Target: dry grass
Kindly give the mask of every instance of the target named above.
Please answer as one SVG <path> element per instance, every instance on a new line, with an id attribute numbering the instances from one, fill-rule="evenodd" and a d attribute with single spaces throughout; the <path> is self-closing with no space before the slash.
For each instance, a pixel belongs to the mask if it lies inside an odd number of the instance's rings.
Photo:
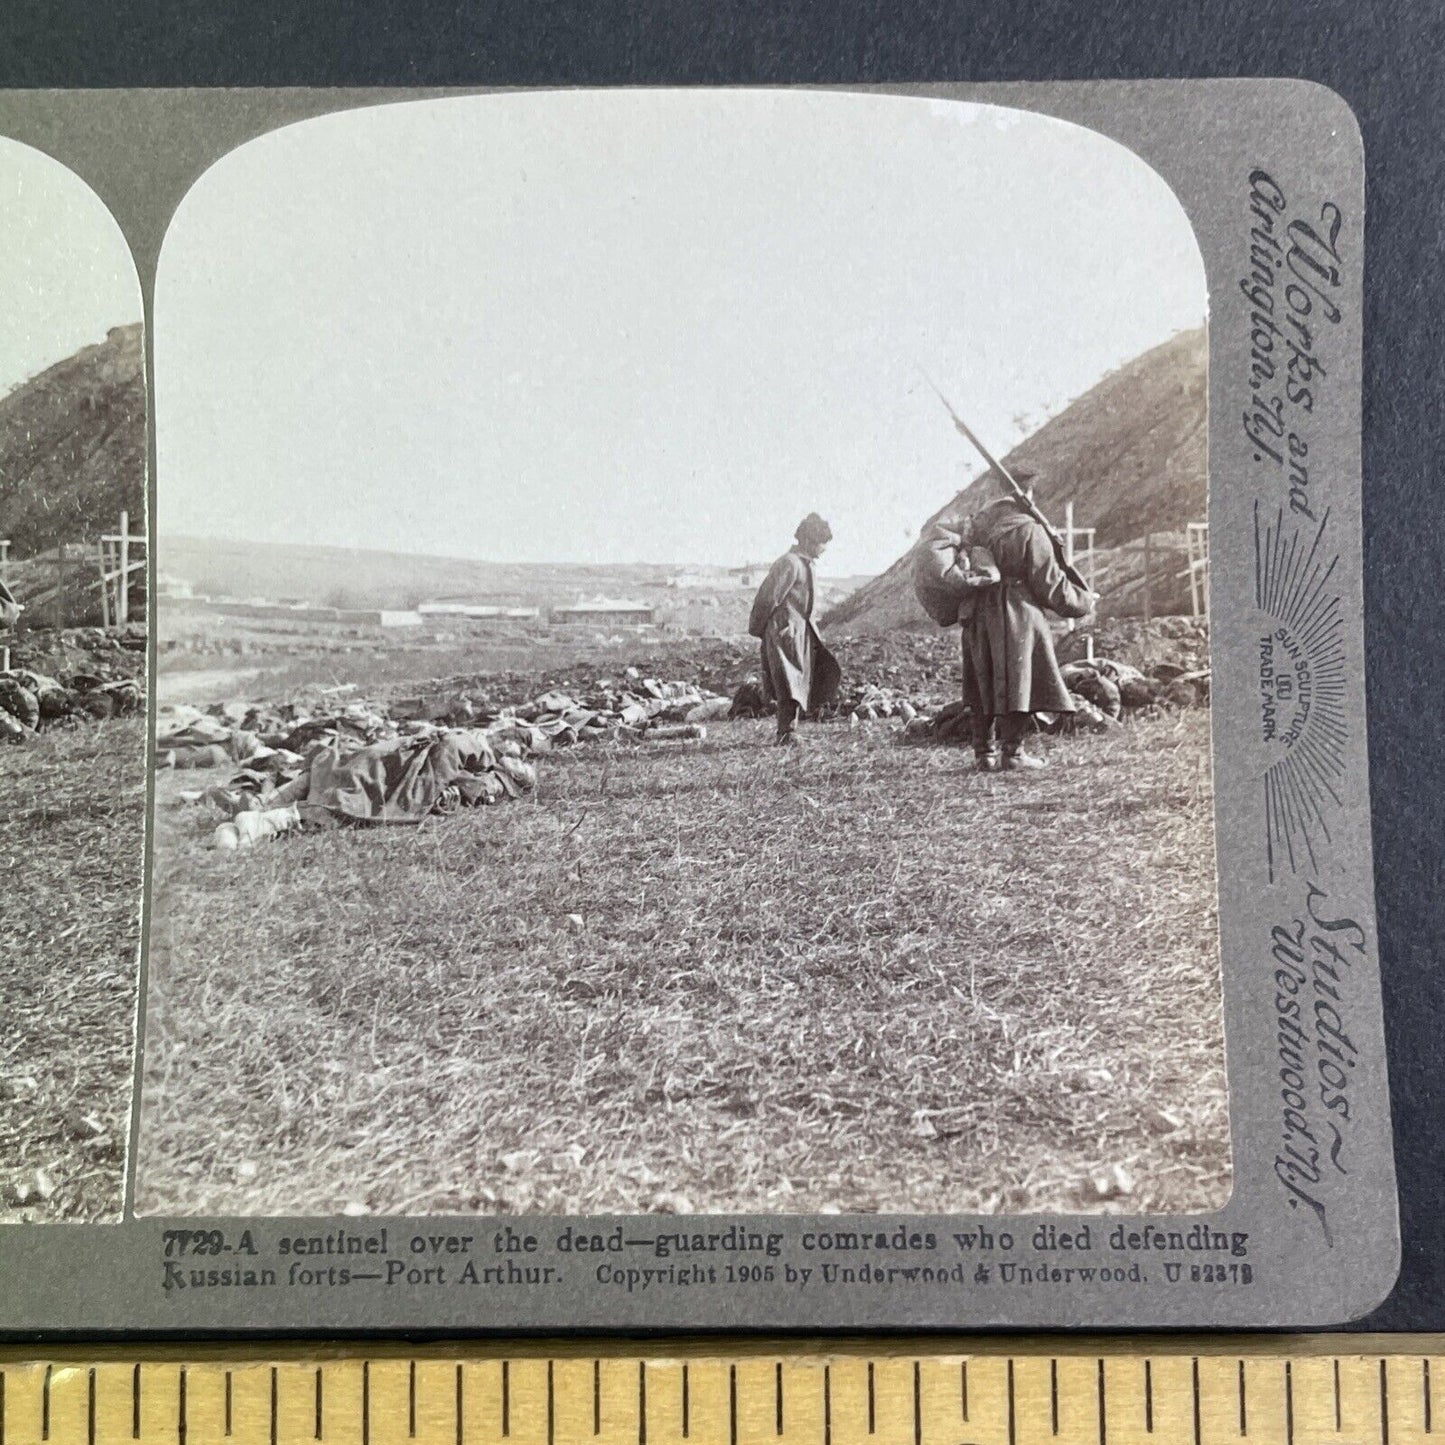
<path id="1" fill-rule="evenodd" d="M 240 858 L 207 853 L 193 812 L 168 805 L 181 781 L 162 781 L 139 1200 L 146 1213 L 445 1212 L 1185 1210 L 1221 1204 L 1229 1178 L 1206 713 L 1140 721 L 1119 734 L 1048 743 L 1055 767 L 1043 776 L 977 776 L 959 750 L 901 747 L 884 726 L 815 728 L 793 756 L 766 746 L 770 723 L 722 725 L 686 751 L 596 745 L 546 759 L 537 799 L 402 829 L 309 834 Z M 1127 1192 L 1099 1191 L 1090 1181 L 1123 1165 Z"/>
<path id="2" fill-rule="evenodd" d="M 119 1214 L 132 1078 L 144 810 L 144 723 L 137 720 L 90 725 L 46 734 L 23 747 L 0 747 L 0 1074 L 0 1219 L 102 1220 Z M 22 1192 L 35 1197 L 23 1208 Z"/>

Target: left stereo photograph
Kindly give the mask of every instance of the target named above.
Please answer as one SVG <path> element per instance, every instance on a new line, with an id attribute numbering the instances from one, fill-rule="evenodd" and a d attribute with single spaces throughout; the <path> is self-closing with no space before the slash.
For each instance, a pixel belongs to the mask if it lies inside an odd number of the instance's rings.
<path id="1" fill-rule="evenodd" d="M 0 617 L 0 1223 L 109 1222 L 121 1218 L 132 1093 L 145 831 L 147 592 L 146 512 L 147 414 L 141 290 L 129 247 L 108 208 L 79 176 L 36 149 L 0 138 Z"/>

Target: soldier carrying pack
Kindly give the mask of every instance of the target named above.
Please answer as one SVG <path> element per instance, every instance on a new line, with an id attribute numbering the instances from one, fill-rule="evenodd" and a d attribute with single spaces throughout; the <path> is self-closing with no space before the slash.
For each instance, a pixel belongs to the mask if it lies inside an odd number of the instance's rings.
<path id="1" fill-rule="evenodd" d="M 911 578 L 915 594 L 924 610 L 939 626 L 949 627 L 970 617 L 980 593 L 1000 582 L 1000 572 L 988 547 L 970 543 L 971 520 L 946 519 L 928 525 L 914 551 L 911 563 Z"/>

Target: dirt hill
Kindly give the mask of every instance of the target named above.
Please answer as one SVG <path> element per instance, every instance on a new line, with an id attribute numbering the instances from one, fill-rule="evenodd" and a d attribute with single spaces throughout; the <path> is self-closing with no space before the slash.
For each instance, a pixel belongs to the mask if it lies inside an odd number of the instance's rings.
<path id="1" fill-rule="evenodd" d="M 25 558 L 64 542 L 88 541 L 116 529 L 122 509 L 129 513 L 131 530 L 140 531 L 145 517 L 146 403 L 141 325 L 112 328 L 104 342 L 86 347 L 0 398 L 0 538 L 10 539 L 12 557 Z"/>
<path id="2" fill-rule="evenodd" d="M 1157 557 L 1151 564 L 1151 606 L 1156 613 L 1188 611 L 1188 583 L 1176 575 L 1186 566 L 1185 524 L 1207 516 L 1207 342 L 1204 328 L 1178 335 L 1113 372 L 1004 457 L 1006 466 L 1033 469 L 1036 500 L 1051 520 L 1063 521 L 1065 504 L 1072 499 L 1076 527 L 1097 527 L 1097 583 L 1105 598 L 1100 611 L 1128 614 L 1142 610 L 1142 553 L 1115 551 L 1152 533 Z M 855 631 L 878 631 L 904 627 L 934 627 L 913 598 L 907 553 L 879 577 L 858 590 L 826 616 L 825 623 Z M 974 510 L 995 494 L 993 482 L 982 476 L 941 507 L 929 521 L 959 509 Z"/>

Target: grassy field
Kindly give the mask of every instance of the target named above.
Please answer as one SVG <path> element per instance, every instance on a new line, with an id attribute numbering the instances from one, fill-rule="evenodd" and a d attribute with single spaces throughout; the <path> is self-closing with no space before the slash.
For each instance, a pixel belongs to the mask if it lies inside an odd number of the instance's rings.
<path id="1" fill-rule="evenodd" d="M 21 747 L 0 747 L 0 1032 L 0 1219 L 97 1220 L 114 1217 L 119 1211 L 131 1092 L 144 822 L 144 722 L 114 721 L 49 733 Z"/>
<path id="2" fill-rule="evenodd" d="M 208 852 L 195 812 L 172 804 L 181 780 L 162 778 L 139 1190 L 142 1211 L 243 1213 L 428 1212 L 1201 1209 L 1228 1195 L 1229 1164 L 1215 914 L 1207 713 L 1142 721 L 1118 734 L 1046 743 L 1055 766 L 1042 776 L 977 776 L 960 750 L 901 746 L 886 727 L 816 727 L 793 755 L 766 746 L 771 723 L 720 724 L 701 745 L 588 746 L 547 758 L 535 799 L 402 829 L 311 833 L 241 857 Z"/>

